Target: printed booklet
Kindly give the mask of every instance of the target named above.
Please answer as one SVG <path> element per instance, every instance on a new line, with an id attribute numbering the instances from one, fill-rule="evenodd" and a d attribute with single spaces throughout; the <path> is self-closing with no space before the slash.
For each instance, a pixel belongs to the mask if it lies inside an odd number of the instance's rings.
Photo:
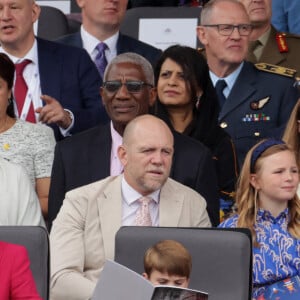
<path id="1" fill-rule="evenodd" d="M 204 292 L 195 290 L 177 287 L 163 285 L 155 286 L 149 281 L 139 274 L 131 270 L 126 267 L 111 260 L 107 260 L 101 273 L 93 295 L 92 300 L 146 300 L 208 300 L 208 294 Z"/>

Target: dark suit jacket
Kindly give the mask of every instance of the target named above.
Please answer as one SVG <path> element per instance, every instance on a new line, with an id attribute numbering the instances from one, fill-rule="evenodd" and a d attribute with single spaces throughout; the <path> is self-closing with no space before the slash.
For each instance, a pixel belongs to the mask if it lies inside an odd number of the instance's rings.
<path id="1" fill-rule="evenodd" d="M 228 97 L 219 114 L 219 122 L 222 128 L 226 130 L 232 138 L 236 147 L 238 157 L 240 165 L 242 165 L 245 155 L 250 148 L 261 139 L 270 137 L 281 138 L 287 121 L 294 106 L 299 96 L 298 91 L 293 86 L 294 80 L 285 76 L 274 74 L 259 70 L 251 63 L 245 62 L 243 67 Z"/>
<path id="2" fill-rule="evenodd" d="M 74 126 L 71 133 L 79 132 L 95 126 L 101 122 L 106 122 L 108 119 L 106 112 L 102 104 L 99 92 L 99 88 L 101 84 L 101 80 L 98 71 L 86 51 L 75 47 L 72 47 L 49 41 L 37 38 L 38 48 L 38 54 L 40 81 L 42 94 L 48 95 L 58 100 L 63 107 L 72 111 L 75 118 Z M 58 128 L 55 124 L 54 128 L 56 139 L 62 139 Z"/>
<path id="3" fill-rule="evenodd" d="M 128 52 L 133 52 L 145 57 L 154 67 L 156 62 L 160 56 L 162 52 L 158 49 L 152 46 L 142 42 L 138 40 L 128 36 L 120 33 L 117 43 L 117 54 Z M 83 46 L 80 32 L 76 32 L 76 33 L 65 36 L 57 40 L 59 42 L 65 44 L 82 48 Z"/>
<path id="4" fill-rule="evenodd" d="M 62 204 L 66 192 L 73 189 L 93 182 L 104 178 L 110 175 L 111 135 L 110 128 L 110 124 L 102 126 L 101 125 L 57 143 L 55 153 L 49 197 L 48 219 L 50 228 Z M 207 208 L 212 224 L 216 226 L 219 222 L 219 211 L 218 192 L 216 172 L 211 152 L 201 143 L 181 134 L 174 132 L 174 146 L 175 150 L 170 177 L 192 188 L 201 194 L 207 202 Z"/>

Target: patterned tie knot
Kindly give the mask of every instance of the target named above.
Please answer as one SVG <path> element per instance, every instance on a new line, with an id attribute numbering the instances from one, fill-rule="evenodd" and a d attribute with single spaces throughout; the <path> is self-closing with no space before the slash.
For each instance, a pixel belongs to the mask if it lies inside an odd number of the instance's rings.
<path id="1" fill-rule="evenodd" d="M 96 48 L 98 51 L 98 52 L 97 56 L 103 54 L 108 47 L 105 43 L 101 42 L 96 46 Z"/>
<path id="2" fill-rule="evenodd" d="M 142 197 L 137 200 L 140 206 L 139 207 L 136 213 L 135 225 L 140 226 L 152 226 L 152 222 L 151 218 L 149 205 L 152 201 L 152 198 L 148 197 Z"/>
<path id="3" fill-rule="evenodd" d="M 105 54 L 105 50 L 108 49 L 107 45 L 104 43 L 100 42 L 96 47 L 96 48 L 98 52 L 95 58 L 95 63 L 99 72 L 100 76 L 103 78 L 104 73 L 107 65 L 107 60 Z"/>
<path id="4" fill-rule="evenodd" d="M 18 76 L 22 76 L 23 74 L 23 72 L 26 66 L 30 63 L 31 63 L 31 61 L 27 59 L 26 59 L 20 63 L 15 64 L 16 74 Z"/>

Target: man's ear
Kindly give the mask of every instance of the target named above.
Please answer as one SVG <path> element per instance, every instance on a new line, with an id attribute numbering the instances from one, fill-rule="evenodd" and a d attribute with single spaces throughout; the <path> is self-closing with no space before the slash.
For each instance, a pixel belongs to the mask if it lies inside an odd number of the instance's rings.
<path id="1" fill-rule="evenodd" d="M 148 93 L 150 93 L 149 98 L 149 107 L 152 107 L 154 104 L 156 100 L 157 95 L 157 91 L 156 87 L 152 87 L 154 88 L 151 88 L 150 92 Z"/>
<path id="2" fill-rule="evenodd" d="M 149 280 L 148 274 L 144 272 L 143 274 L 142 272 L 142 276 L 146 279 Z"/>
<path id="3" fill-rule="evenodd" d="M 34 2 L 32 5 L 32 21 L 33 23 L 36 22 L 36 19 L 37 21 L 40 15 L 41 9 L 39 5 L 38 5 Z"/>
<path id="4" fill-rule="evenodd" d="M 204 27 L 202 26 L 197 26 L 197 36 L 200 42 L 205 46 L 207 43 L 206 32 Z"/>
<path id="5" fill-rule="evenodd" d="M 78 7 L 82 9 L 83 5 L 84 7 L 85 0 L 76 0 Z"/>
<path id="6" fill-rule="evenodd" d="M 127 164 L 128 159 L 127 158 L 127 150 L 124 145 L 120 145 L 118 148 L 117 154 L 118 152 L 118 157 L 123 167 L 125 167 Z"/>

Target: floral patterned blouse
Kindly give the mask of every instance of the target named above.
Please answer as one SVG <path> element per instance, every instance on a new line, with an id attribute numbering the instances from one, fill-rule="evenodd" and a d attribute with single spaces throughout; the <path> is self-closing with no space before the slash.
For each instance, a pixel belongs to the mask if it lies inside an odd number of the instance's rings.
<path id="1" fill-rule="evenodd" d="M 288 209 L 285 209 L 278 217 L 274 218 L 271 213 L 260 208 L 257 214 L 257 223 L 255 227 L 258 242 L 261 247 L 253 247 L 253 297 L 255 298 L 264 292 L 264 288 L 265 286 L 284 279 L 298 275 L 300 275 L 300 240 L 295 238 L 288 232 L 287 227 L 289 219 Z M 220 224 L 219 227 L 228 228 L 232 228 L 236 227 L 238 216 L 234 215 Z"/>

